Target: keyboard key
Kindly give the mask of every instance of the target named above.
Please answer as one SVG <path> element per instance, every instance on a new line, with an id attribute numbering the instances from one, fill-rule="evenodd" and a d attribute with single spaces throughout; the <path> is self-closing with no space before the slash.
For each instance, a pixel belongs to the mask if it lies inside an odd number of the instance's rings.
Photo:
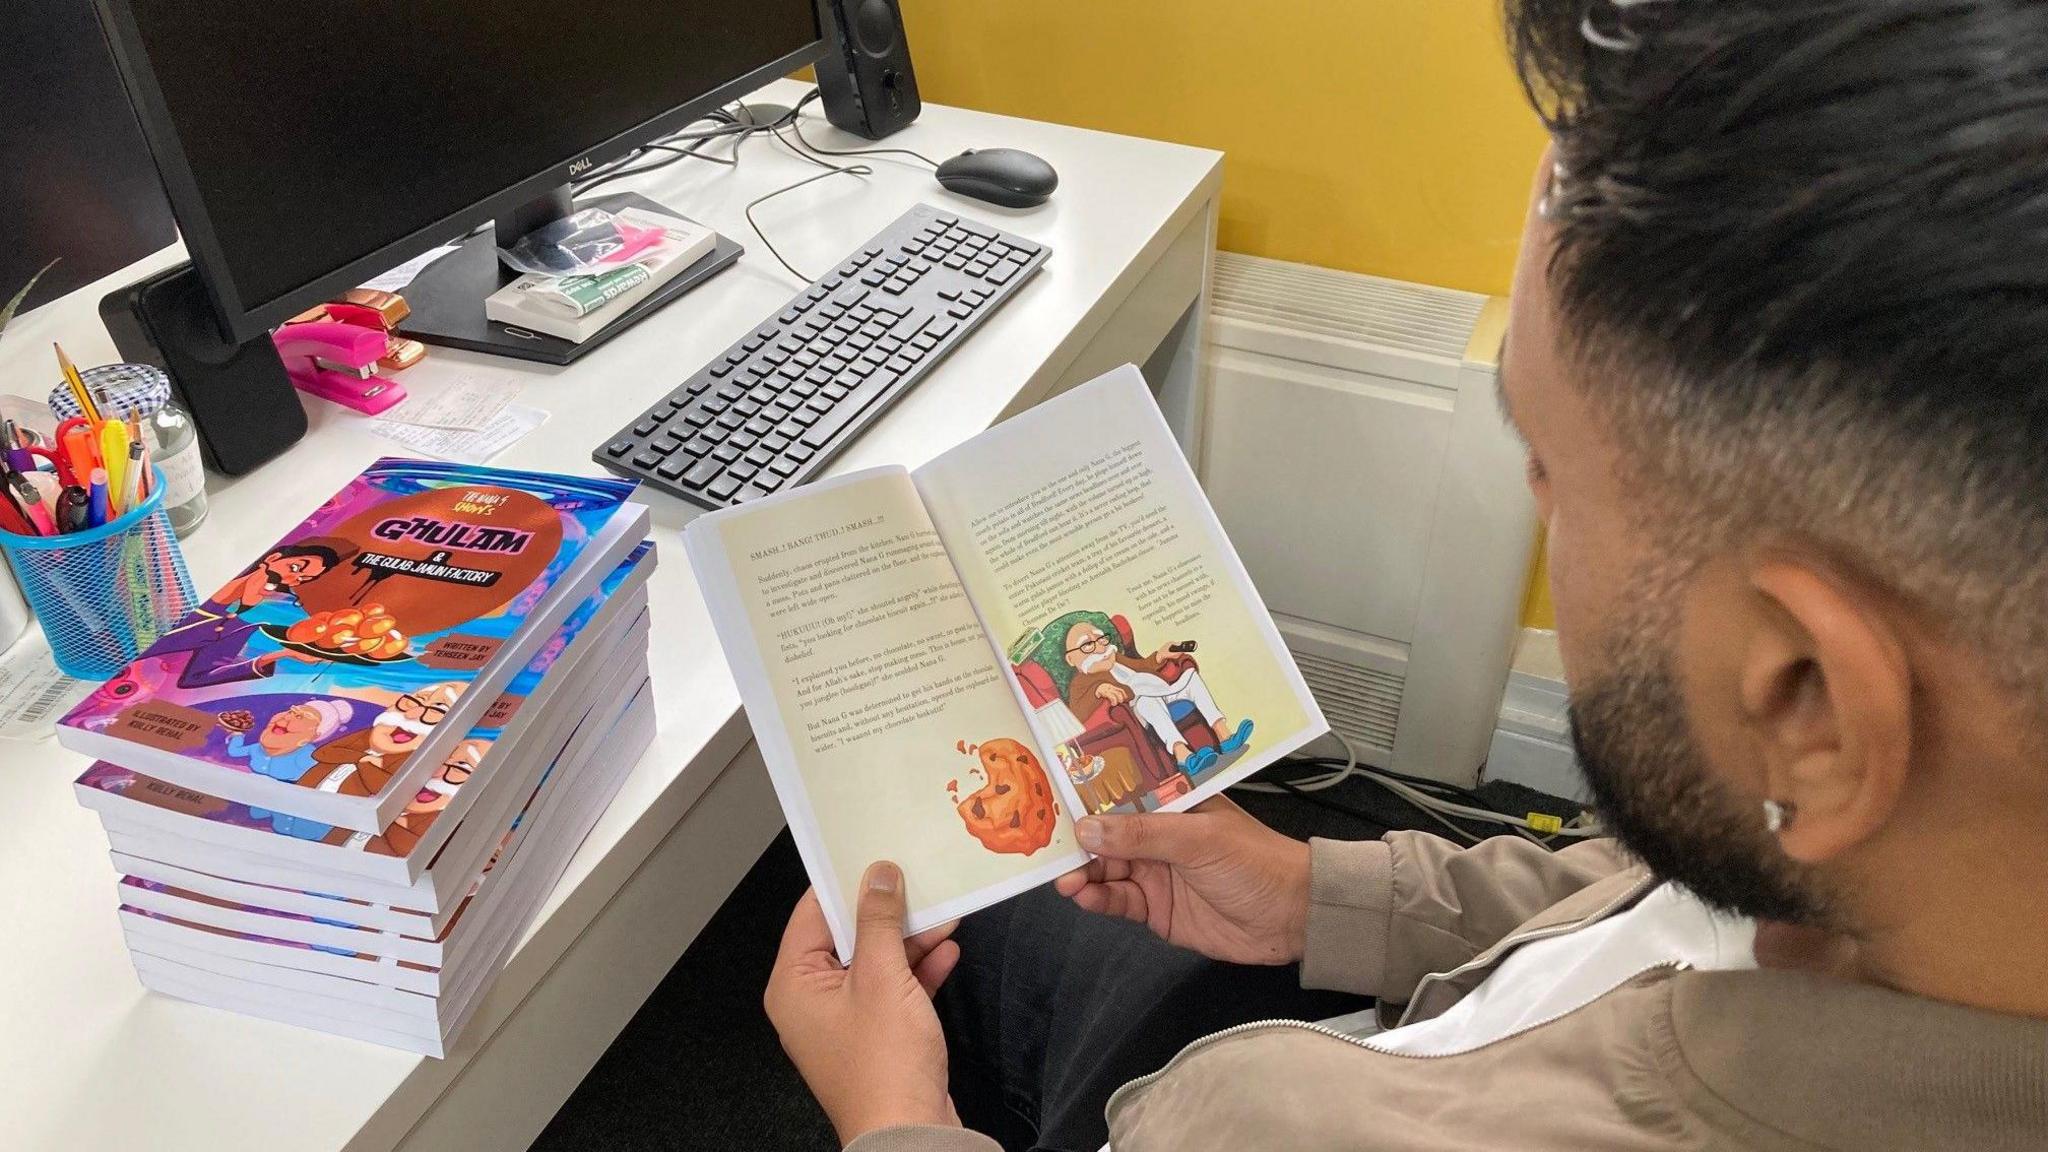
<path id="1" fill-rule="evenodd" d="M 935 337 L 942 340 L 956 330 L 958 325 L 949 321 L 941 320 L 935 320 L 927 325 L 925 331 Z"/>
<path id="2" fill-rule="evenodd" d="M 836 398 L 822 394 L 822 389 L 820 394 L 805 401 L 804 408 L 813 412 L 823 415 L 831 411 L 834 407 Z"/>
<path id="3" fill-rule="evenodd" d="M 853 386 L 845 383 L 831 383 L 823 386 L 820 390 L 822 396 L 829 400 L 836 401 L 850 393 Z"/>
<path id="4" fill-rule="evenodd" d="M 728 476 L 721 476 L 710 484 L 705 490 L 707 494 L 714 499 L 722 501 L 734 494 L 740 488 L 740 482 Z"/>
<path id="5" fill-rule="evenodd" d="M 946 256 L 942 262 L 945 268 L 957 270 L 962 269 L 968 264 L 968 257 L 961 252 L 955 252 Z"/>
<path id="6" fill-rule="evenodd" d="M 643 451 L 633 457 L 632 464 L 636 467 L 644 470 L 653 468 L 659 464 L 662 458 L 657 454 L 651 451 Z"/>
<path id="7" fill-rule="evenodd" d="M 729 429 L 736 429 L 745 423 L 746 417 L 736 411 L 728 410 L 719 415 L 715 422 L 721 427 Z"/>
<path id="8" fill-rule="evenodd" d="M 799 470 L 801 463 L 786 456 L 779 456 L 767 465 L 769 471 L 784 478 L 792 475 Z"/>
<path id="9" fill-rule="evenodd" d="M 656 473 L 666 479 L 673 480 L 679 479 L 691 465 L 691 461 L 682 457 L 671 457 L 657 466 Z"/>
<path id="10" fill-rule="evenodd" d="M 772 428 L 773 424 L 756 416 L 755 418 L 748 420 L 743 427 L 744 431 L 756 437 L 767 434 Z"/>
<path id="11" fill-rule="evenodd" d="M 621 439 L 614 441 L 606 447 L 606 453 L 613 458 L 622 458 L 628 455 L 633 449 L 633 441 Z"/>
<path id="12" fill-rule="evenodd" d="M 801 438 L 801 443 L 814 449 L 823 448 L 845 427 L 861 414 L 866 407 L 880 397 L 897 378 L 892 374 L 883 373 L 872 377 L 857 387 L 849 396 L 834 407 L 832 411 L 806 431 Z"/>
<path id="13" fill-rule="evenodd" d="M 789 440 L 777 432 L 763 437 L 759 446 L 772 454 L 778 454 L 788 445 Z"/>
<path id="14" fill-rule="evenodd" d="M 711 451 L 711 458 L 722 463 L 728 463 L 739 458 L 742 454 L 741 450 L 728 443 L 721 443 Z"/>
<path id="15" fill-rule="evenodd" d="M 634 425 L 632 430 L 635 436 L 644 437 L 651 435 L 658 426 L 657 422 L 652 420 L 644 420 Z"/>
<path id="16" fill-rule="evenodd" d="M 947 314 L 954 319 L 965 319 L 971 316 L 973 312 L 972 307 L 962 306 L 955 306 L 947 310 Z"/>
<path id="17" fill-rule="evenodd" d="M 723 378 L 732 372 L 736 365 L 726 362 L 721 362 L 709 368 L 708 373 L 713 378 Z"/>
<path id="18" fill-rule="evenodd" d="M 722 400 L 729 402 L 736 400 L 747 394 L 747 390 L 730 381 L 718 386 L 714 394 Z"/>
<path id="19" fill-rule="evenodd" d="M 985 275 L 989 281 L 998 285 L 1007 284 L 1022 266 L 1005 262 L 995 267 Z"/>
<path id="20" fill-rule="evenodd" d="M 756 446 L 748 451 L 743 455 L 743 460 L 757 468 L 767 466 L 774 458 L 773 454 L 760 447 Z"/>
<path id="21" fill-rule="evenodd" d="M 773 484 L 764 485 L 761 480 L 773 478 L 765 477 L 759 477 L 752 483 L 747 486 L 733 497 L 733 504 L 743 504 L 749 501 L 759 499 L 772 493 Z"/>
<path id="22" fill-rule="evenodd" d="M 686 471 L 681 478 L 683 483 L 690 487 L 702 487 L 718 475 L 722 465 L 713 460 L 701 460 Z"/>
<path id="23" fill-rule="evenodd" d="M 673 435 L 665 435 L 650 443 L 649 448 L 665 456 L 671 455 L 683 446 L 684 440 Z"/>
<path id="24" fill-rule="evenodd" d="M 741 461 L 728 465 L 726 472 L 726 476 L 738 481 L 744 482 L 752 479 L 759 470 L 758 466 Z"/>
<path id="25" fill-rule="evenodd" d="M 958 301 L 961 297 L 961 291 L 957 289 L 942 289 L 936 294 L 941 299 L 949 302 Z"/>

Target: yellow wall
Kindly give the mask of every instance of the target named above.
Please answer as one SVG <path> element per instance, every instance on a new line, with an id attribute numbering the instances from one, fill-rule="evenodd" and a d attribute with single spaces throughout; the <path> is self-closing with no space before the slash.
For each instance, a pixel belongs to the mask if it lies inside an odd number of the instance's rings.
<path id="1" fill-rule="evenodd" d="M 1526 106 L 1506 59 L 1493 0 L 900 0 L 923 95 L 936 102 L 1206 146 L 1227 152 L 1220 246 L 1229 250 L 1495 294 L 1507 291 L 1531 171 L 1542 144 L 1541 127 Z"/>
<path id="2" fill-rule="evenodd" d="M 1199 145 L 1225 151 L 1225 187 L 1219 245 L 1228 250 L 1494 294 L 1507 292 L 1530 181 L 1544 136 L 1508 65 L 1494 0 L 900 0 L 922 94 L 931 101 Z M 1524 626 L 1553 627 L 1543 556 L 1539 550 L 1525 605 Z"/>

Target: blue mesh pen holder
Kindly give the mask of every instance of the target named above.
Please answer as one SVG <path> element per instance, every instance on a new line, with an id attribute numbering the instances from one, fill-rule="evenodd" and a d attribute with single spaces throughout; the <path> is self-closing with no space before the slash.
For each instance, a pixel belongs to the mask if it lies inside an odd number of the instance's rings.
<path id="1" fill-rule="evenodd" d="M 39 618 L 58 667 L 69 676 L 98 681 L 116 674 L 196 605 L 183 556 L 161 502 L 163 479 L 158 471 L 151 495 L 133 510 L 98 528 L 47 537 L 31 537 L 0 531 L 0 545 L 35 615 Z"/>

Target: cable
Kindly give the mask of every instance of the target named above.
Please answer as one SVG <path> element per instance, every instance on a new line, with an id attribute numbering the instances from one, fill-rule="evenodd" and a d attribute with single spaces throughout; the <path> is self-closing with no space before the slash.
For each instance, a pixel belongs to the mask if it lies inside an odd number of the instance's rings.
<path id="1" fill-rule="evenodd" d="M 873 174 L 873 170 L 864 164 L 838 166 L 826 164 L 828 171 L 821 172 L 758 197 L 745 206 L 743 213 L 749 225 L 766 248 L 791 275 L 808 285 L 816 278 L 806 276 L 795 268 L 775 247 L 754 217 L 754 209 L 762 203 L 815 182 L 839 175 L 851 175 L 863 177 Z"/>
<path id="2" fill-rule="evenodd" d="M 1346 757 L 1334 771 L 1288 780 L 1241 783 L 1234 788 L 1265 793 L 1284 793 L 1367 820 L 1375 819 L 1363 812 L 1312 795 L 1334 787 L 1355 776 L 1373 782 L 1469 842 L 1477 843 L 1481 838 L 1455 823 L 1453 819 L 1502 827 L 1548 848 L 1554 840 L 1604 836 L 1605 830 L 1582 813 L 1554 831 L 1536 829 L 1526 816 L 1514 816 L 1488 807 L 1486 801 L 1470 789 L 1453 784 L 1359 765 L 1357 750 L 1342 733 L 1332 732 L 1346 750 Z M 1296 757 L 1283 762 L 1328 768 L 1340 763 L 1330 757 Z"/>
<path id="3" fill-rule="evenodd" d="M 821 90 L 815 87 L 801 98 L 792 109 L 788 122 L 802 147 L 820 155 L 831 156 L 865 156 L 900 155 L 912 157 L 935 170 L 941 167 L 939 163 L 912 149 L 897 147 L 835 150 L 818 147 L 807 140 L 801 132 L 800 113 L 811 102 L 821 97 Z"/>

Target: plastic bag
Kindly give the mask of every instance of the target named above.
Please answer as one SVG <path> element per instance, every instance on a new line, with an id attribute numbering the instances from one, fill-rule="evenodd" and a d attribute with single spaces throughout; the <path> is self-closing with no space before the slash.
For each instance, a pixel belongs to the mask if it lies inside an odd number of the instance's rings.
<path id="1" fill-rule="evenodd" d="M 529 234 L 511 247 L 497 249 L 504 264 L 517 271 L 547 276 L 562 276 L 592 274 L 618 268 L 658 242 L 663 235 L 661 229 L 637 227 L 603 210 L 586 209 L 552 222 Z"/>

